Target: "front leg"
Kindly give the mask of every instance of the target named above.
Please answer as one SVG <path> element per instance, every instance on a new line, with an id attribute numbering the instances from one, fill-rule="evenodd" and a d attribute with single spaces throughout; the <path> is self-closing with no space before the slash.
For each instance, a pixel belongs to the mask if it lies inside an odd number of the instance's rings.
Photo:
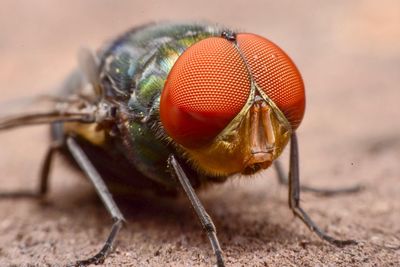
<path id="1" fill-rule="evenodd" d="M 305 223 L 309 229 L 315 233 L 322 239 L 336 246 L 341 247 L 347 245 L 351 245 L 358 243 L 354 240 L 339 240 L 332 237 L 327 234 L 318 227 L 312 220 L 308 215 L 300 206 L 300 191 L 299 168 L 299 164 L 298 145 L 296 133 L 293 133 L 291 137 L 290 152 L 290 160 L 289 183 L 289 206 L 295 215 L 301 219 Z"/>
<path id="2" fill-rule="evenodd" d="M 204 208 L 196 194 L 186 175 L 176 159 L 175 159 L 174 155 L 169 155 L 169 164 L 173 169 L 180 183 L 191 203 L 203 227 L 203 229 L 206 233 L 210 241 L 213 250 L 216 257 L 218 267 L 225 267 L 221 248 L 216 234 L 216 229 L 213 223 L 211 217 L 207 213 Z"/>

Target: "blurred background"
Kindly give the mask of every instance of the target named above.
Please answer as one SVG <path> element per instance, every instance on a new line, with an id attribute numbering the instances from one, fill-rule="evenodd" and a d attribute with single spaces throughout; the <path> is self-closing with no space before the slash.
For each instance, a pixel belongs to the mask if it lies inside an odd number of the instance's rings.
<path id="1" fill-rule="evenodd" d="M 76 53 L 81 46 L 96 48 L 132 27 L 152 21 L 208 21 L 264 36 L 276 43 L 288 53 L 299 68 L 305 82 L 307 100 L 305 117 L 299 131 L 302 179 L 304 183 L 327 187 L 336 187 L 361 183 L 367 188 L 356 195 L 322 199 L 309 194 L 302 194 L 304 206 L 318 223 L 332 235 L 360 239 L 360 245 L 340 250 L 320 241 L 299 220 L 294 219 L 286 204 L 286 188 L 278 186 L 272 170 L 251 179 L 238 179 L 200 194 L 215 221 L 229 266 L 298 266 L 323 264 L 337 266 L 384 266 L 400 264 L 400 163 L 400 110 L 398 104 L 400 97 L 400 2 L 395 0 L 370 1 L 192 1 L 46 1 L 15 1 L 1 0 L 0 7 L 0 105 L 11 100 L 46 92 L 57 86 L 76 65 Z M 44 207 L 31 200 L 0 200 L 0 265 L 35 263 L 64 264 L 73 259 L 92 254 L 99 248 L 106 236 L 110 222 L 107 214 L 95 198 L 90 186 L 74 172 L 57 159 L 51 181 L 50 204 Z M 208 244 L 186 201 L 156 203 L 138 201 L 132 204 L 122 203 L 129 225 L 122 231 L 117 250 L 105 265 L 148 266 L 210 266 L 213 261 Z M 42 126 L 0 133 L 0 189 L 9 191 L 36 187 L 37 173 L 48 142 L 47 129 Z"/>

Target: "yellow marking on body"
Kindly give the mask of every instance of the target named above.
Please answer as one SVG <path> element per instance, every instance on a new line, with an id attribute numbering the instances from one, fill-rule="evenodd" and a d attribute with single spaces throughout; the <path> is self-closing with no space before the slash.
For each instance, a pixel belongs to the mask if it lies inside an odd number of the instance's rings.
<path id="1" fill-rule="evenodd" d="M 106 134 L 105 130 L 99 127 L 98 123 L 82 124 L 83 123 L 71 122 L 67 122 L 69 123 L 64 123 L 64 131 L 67 133 L 73 133 L 95 145 L 101 145 L 105 143 L 106 139 Z"/>

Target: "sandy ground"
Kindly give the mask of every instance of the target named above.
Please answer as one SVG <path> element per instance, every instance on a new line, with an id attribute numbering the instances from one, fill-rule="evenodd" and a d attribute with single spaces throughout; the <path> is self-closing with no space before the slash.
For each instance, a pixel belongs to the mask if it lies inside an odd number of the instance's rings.
<path id="1" fill-rule="evenodd" d="M 287 206 L 287 188 L 278 185 L 272 169 L 256 177 L 236 179 L 221 186 L 216 186 L 200 194 L 206 208 L 214 219 L 228 266 L 400 266 L 400 110 L 398 106 L 400 95 L 400 5 L 398 1 L 310 1 L 299 3 L 292 1 L 254 1 L 250 4 L 243 1 L 198 1 L 189 3 L 185 1 L 102 1 L 3 1 L 0 10 L 0 102 L 47 91 L 58 83 L 76 64 L 76 52 L 82 44 L 96 49 L 104 41 L 135 25 L 154 20 L 210 20 L 266 36 L 284 48 L 297 64 L 303 75 L 307 91 L 307 108 L 305 118 L 299 130 L 302 181 L 306 184 L 333 188 L 358 183 L 365 185 L 365 191 L 353 195 L 323 198 L 307 193 L 302 194 L 302 205 L 322 228 L 336 237 L 357 239 L 360 244 L 340 249 L 321 241 L 293 216 Z M 111 221 L 89 184 L 58 158 L 52 173 L 49 203 L 44 206 L 32 200 L 0 200 L 0 266 L 61 266 L 74 260 L 91 255 L 99 249 L 108 233 Z M 208 242 L 187 201 L 143 200 L 138 199 L 131 201 L 117 200 L 128 221 L 118 239 L 116 250 L 105 262 L 103 266 L 211 266 L 214 262 Z M 37 175 L 48 141 L 46 127 L 34 127 L 0 134 L 0 182 L 2 191 L 34 188 L 37 184 Z"/>

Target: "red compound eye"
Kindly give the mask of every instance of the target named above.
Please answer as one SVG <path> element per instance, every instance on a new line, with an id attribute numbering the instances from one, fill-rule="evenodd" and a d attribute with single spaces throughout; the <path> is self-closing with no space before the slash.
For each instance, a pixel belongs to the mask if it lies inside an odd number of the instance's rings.
<path id="1" fill-rule="evenodd" d="M 165 84 L 161 98 L 160 109 L 161 120 L 166 131 L 176 142 L 188 148 L 200 147 L 212 141 L 241 110 L 249 96 L 250 88 L 250 75 L 245 64 L 247 63 L 250 73 L 258 85 L 274 102 L 280 109 L 291 124 L 294 130 L 298 127 L 304 115 L 305 103 L 304 85 L 300 73 L 286 53 L 273 43 L 262 37 L 252 34 L 243 33 L 237 35 L 237 43 L 244 56 L 245 61 L 231 42 L 223 38 L 213 37 L 205 39 L 188 48 L 178 59 L 171 70 Z"/>
<path id="2" fill-rule="evenodd" d="M 244 62 L 231 42 L 223 38 L 215 37 L 210 37 L 191 46 L 177 60 L 170 72 L 163 89 L 160 106 L 160 114 L 162 123 L 167 133 L 178 143 L 188 148 L 200 147 L 212 141 L 242 109 L 248 98 L 250 90 L 250 78 Z"/>
<path id="3" fill-rule="evenodd" d="M 304 85 L 300 73 L 292 61 L 283 50 L 273 43 L 263 37 L 252 34 L 243 33 L 237 35 L 237 42 L 249 65 L 250 70 L 255 81 L 264 92 L 268 95 L 284 114 L 291 124 L 293 129 L 297 128 L 301 122 L 304 114 L 305 106 L 305 98 Z"/>

